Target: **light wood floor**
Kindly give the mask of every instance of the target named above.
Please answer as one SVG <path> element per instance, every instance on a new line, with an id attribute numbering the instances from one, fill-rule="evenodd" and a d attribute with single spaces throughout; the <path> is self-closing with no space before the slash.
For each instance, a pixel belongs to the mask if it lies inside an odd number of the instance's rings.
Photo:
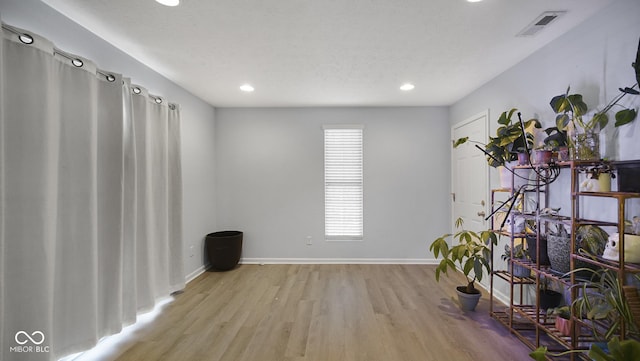
<path id="1" fill-rule="evenodd" d="M 124 347 L 118 360 L 132 360 L 309 361 L 421 361 L 436 360 L 459 361 L 497 361 L 528 360 L 529 350 L 488 315 L 488 295 L 484 295 L 476 312 L 463 313 L 451 298 L 455 296 L 454 286 L 463 283 L 461 275 L 435 283 L 434 266 L 416 265 L 242 265 L 230 272 L 206 272 L 188 285 L 183 294 L 177 296 L 150 325 L 140 330 Z"/>

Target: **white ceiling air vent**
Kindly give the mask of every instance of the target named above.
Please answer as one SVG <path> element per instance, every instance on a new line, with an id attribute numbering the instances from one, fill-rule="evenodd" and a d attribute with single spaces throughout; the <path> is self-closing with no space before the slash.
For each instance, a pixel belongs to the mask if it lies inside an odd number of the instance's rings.
<path id="1" fill-rule="evenodd" d="M 546 11 L 540 15 L 530 24 L 515 36 L 524 37 L 533 36 L 553 22 L 558 18 L 566 13 L 566 11 Z"/>

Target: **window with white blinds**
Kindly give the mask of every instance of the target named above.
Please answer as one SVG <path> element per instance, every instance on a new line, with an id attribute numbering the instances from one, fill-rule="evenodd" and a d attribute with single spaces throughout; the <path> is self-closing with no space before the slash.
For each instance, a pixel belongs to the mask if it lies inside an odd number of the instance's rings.
<path id="1" fill-rule="evenodd" d="M 324 127 L 324 134 L 325 188 L 325 240 L 363 240 L 363 130 L 361 126 L 350 126 L 348 127 Z"/>

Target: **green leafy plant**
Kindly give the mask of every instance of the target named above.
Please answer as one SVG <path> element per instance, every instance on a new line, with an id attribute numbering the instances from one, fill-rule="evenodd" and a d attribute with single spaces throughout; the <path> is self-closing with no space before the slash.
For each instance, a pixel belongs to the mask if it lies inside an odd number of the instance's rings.
<path id="1" fill-rule="evenodd" d="M 627 108 L 618 104 L 626 95 L 640 95 L 640 92 L 636 88 L 640 82 L 640 40 L 636 56 L 636 60 L 632 65 L 635 71 L 636 83 L 630 87 L 619 88 L 620 93 L 613 98 L 604 108 L 596 112 L 590 120 L 584 121 L 583 117 L 588 111 L 588 107 L 581 94 L 570 94 L 570 87 L 568 87 L 565 93 L 556 96 L 551 99 L 550 105 L 556 114 L 556 127 L 561 130 L 566 130 L 569 123 L 573 123 L 574 127 L 578 126 L 584 129 L 594 129 L 597 125 L 602 130 L 609 122 L 608 112 L 617 106 L 623 108 L 615 113 L 615 128 L 632 122 L 637 118 L 637 113 L 636 109 Z"/>
<path id="2" fill-rule="evenodd" d="M 564 306 L 552 308 L 547 310 L 547 314 L 548 316 L 555 315 L 564 319 L 570 319 L 571 315 L 571 310 L 570 306 L 566 305 Z"/>
<path id="3" fill-rule="evenodd" d="M 549 352 L 546 346 L 539 347 L 530 354 L 531 358 L 538 361 L 546 361 L 548 356 L 558 357 L 574 353 L 582 353 L 587 354 L 592 359 L 596 361 L 623 361 L 640 360 L 640 342 L 632 339 L 621 341 L 617 337 L 609 341 L 607 345 L 608 353 L 594 343 L 590 350 L 574 350 L 557 353 Z"/>
<path id="4" fill-rule="evenodd" d="M 497 121 L 499 125 L 495 137 L 489 137 L 489 141 L 485 146 L 485 150 L 489 155 L 486 160 L 491 167 L 497 167 L 502 166 L 507 162 L 518 160 L 517 154 L 533 148 L 534 142 L 534 137 L 532 131 L 532 127 L 541 128 L 541 123 L 536 119 L 531 119 L 524 122 L 525 132 L 524 136 L 519 120 L 512 119 L 514 114 L 517 112 L 517 108 L 513 108 L 508 111 L 503 112 Z M 469 137 L 463 137 L 454 141 L 453 146 L 455 148 L 469 141 Z"/>
<path id="5" fill-rule="evenodd" d="M 548 135 L 544 140 L 544 144 L 548 146 L 553 150 L 557 150 L 561 147 L 568 146 L 568 138 L 566 130 L 561 130 L 557 127 L 550 127 L 545 129 L 544 132 Z"/>
<path id="6" fill-rule="evenodd" d="M 532 130 L 532 126 L 536 128 L 541 128 L 540 122 L 536 119 L 531 119 L 524 122 L 525 133 L 523 138 L 523 131 L 519 121 L 515 121 L 511 118 L 518 109 L 514 108 L 510 110 L 503 112 L 498 119 L 499 128 L 497 129 L 495 137 L 490 137 L 485 149 L 491 156 L 486 159 L 491 167 L 497 167 L 503 165 L 507 162 L 517 160 L 517 154 L 533 148 L 534 140 Z"/>
<path id="7" fill-rule="evenodd" d="M 491 231 L 474 232 L 463 228 L 463 222 L 462 218 L 458 218 L 455 222 L 456 229 L 461 229 L 454 234 L 445 234 L 432 242 L 429 249 L 434 255 L 436 259 L 442 256 L 442 259 L 437 267 L 435 277 L 438 282 L 442 273 L 447 274 L 448 270 L 457 270 L 456 263 L 459 265 L 467 280 L 466 293 L 472 294 L 477 292 L 474 283 L 476 280 L 481 281 L 483 277 L 483 269 L 490 273 L 490 257 L 491 257 L 489 244 L 497 245 L 497 237 L 495 233 Z M 459 243 L 450 247 L 447 241 L 450 237 L 453 240 L 457 240 Z"/>
<path id="8" fill-rule="evenodd" d="M 524 259 L 528 258 L 527 250 L 524 248 L 522 244 L 514 245 L 513 256 L 516 259 Z M 504 249 L 505 251 L 501 257 L 502 261 L 507 261 L 511 259 L 511 250 L 510 245 L 506 244 Z"/>
<path id="9" fill-rule="evenodd" d="M 583 120 L 583 116 L 588 112 L 588 107 L 581 94 L 570 94 L 570 85 L 564 93 L 553 97 L 550 102 L 550 106 L 556 114 L 556 127 L 560 130 L 566 130 L 569 124 L 572 123 L 581 127 L 586 129 L 590 129 L 594 128 L 596 124 L 593 117 L 590 121 L 585 123 Z"/>
<path id="10" fill-rule="evenodd" d="M 603 109 L 596 112 L 590 120 L 586 121 L 582 118 L 588 111 L 588 107 L 581 94 L 569 94 L 570 86 L 565 93 L 552 98 L 550 105 L 556 114 L 556 127 L 560 130 L 567 130 L 569 123 L 573 123 L 574 128 L 577 126 L 583 129 L 592 130 L 597 126 L 602 130 L 609 122 L 609 118 L 607 114 L 615 105 L 624 108 L 615 113 L 615 127 L 631 123 L 637 116 L 637 112 L 635 109 L 625 108 L 618 104 L 628 94 L 636 95 L 640 94 L 635 88 L 637 84 L 630 87 L 620 88 L 620 93 L 609 102 Z"/>
<path id="11" fill-rule="evenodd" d="M 576 229 L 576 238 L 577 252 L 590 257 L 601 255 L 603 254 L 609 236 L 608 233 L 598 226 L 592 225 L 582 225 Z"/>
<path id="12" fill-rule="evenodd" d="M 580 296 L 576 298 L 572 304 L 577 315 L 592 321 L 605 321 L 606 327 L 603 332 L 592 322 L 592 329 L 596 338 L 603 340 L 609 340 L 620 331 L 623 321 L 626 327 L 627 335 L 639 335 L 632 311 L 624 295 L 624 291 L 619 280 L 616 273 L 611 270 L 600 269 L 595 271 L 591 269 L 584 268 L 582 269 L 577 269 L 571 272 L 587 272 L 591 273 L 591 280 L 580 283 L 572 286 L 581 290 Z"/>

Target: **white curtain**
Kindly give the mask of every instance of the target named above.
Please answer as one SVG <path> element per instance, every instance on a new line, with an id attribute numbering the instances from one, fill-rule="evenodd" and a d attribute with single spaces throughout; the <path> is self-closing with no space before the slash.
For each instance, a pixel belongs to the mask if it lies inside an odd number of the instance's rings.
<path id="1" fill-rule="evenodd" d="M 184 287 L 182 260 L 180 137 L 180 109 L 116 74 L 99 70 L 91 61 L 58 50 L 48 40 L 31 33 L 33 44 L 24 44 L 18 35 L 29 32 L 4 25 L 0 58 L 0 360 L 55 360 L 63 356 L 91 348 L 100 338 L 119 332 L 123 326 L 135 322 L 137 313 L 152 309 L 156 300 Z"/>

